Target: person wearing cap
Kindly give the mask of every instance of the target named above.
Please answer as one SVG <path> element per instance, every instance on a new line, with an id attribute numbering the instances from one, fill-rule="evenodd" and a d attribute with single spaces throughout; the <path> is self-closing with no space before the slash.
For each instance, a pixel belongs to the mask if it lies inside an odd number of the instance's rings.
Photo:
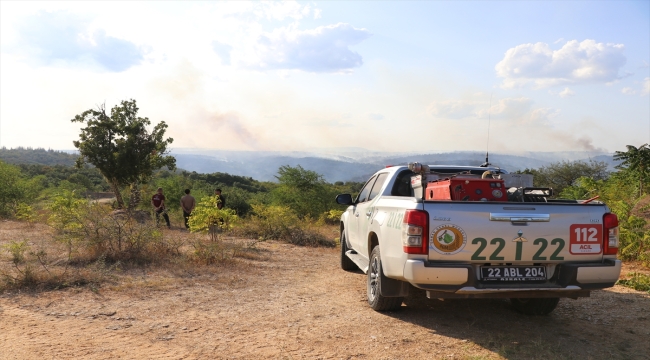
<path id="1" fill-rule="evenodd" d="M 157 193 L 152 196 L 151 203 L 154 208 L 156 219 L 156 223 L 159 224 L 159 218 L 161 214 L 165 220 L 168 228 L 171 228 L 170 223 L 169 217 L 165 209 L 165 197 L 163 194 L 163 190 L 160 186 L 157 190 Z"/>

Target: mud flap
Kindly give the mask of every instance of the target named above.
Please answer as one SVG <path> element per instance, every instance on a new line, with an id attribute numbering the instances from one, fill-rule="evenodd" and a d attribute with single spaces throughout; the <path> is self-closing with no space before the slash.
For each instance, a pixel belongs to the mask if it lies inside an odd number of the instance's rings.
<path id="1" fill-rule="evenodd" d="M 409 292 L 410 284 L 407 282 L 389 278 L 384 275 L 382 270 L 381 275 L 380 289 L 380 294 L 385 297 L 403 297 L 408 296 Z"/>

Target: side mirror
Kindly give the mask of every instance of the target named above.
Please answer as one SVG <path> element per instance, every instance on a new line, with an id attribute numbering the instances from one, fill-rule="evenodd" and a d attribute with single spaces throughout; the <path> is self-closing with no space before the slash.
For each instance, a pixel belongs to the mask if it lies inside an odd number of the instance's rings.
<path id="1" fill-rule="evenodd" d="M 345 205 L 353 205 L 354 203 L 351 194 L 340 194 L 336 196 L 336 201 L 338 204 Z"/>

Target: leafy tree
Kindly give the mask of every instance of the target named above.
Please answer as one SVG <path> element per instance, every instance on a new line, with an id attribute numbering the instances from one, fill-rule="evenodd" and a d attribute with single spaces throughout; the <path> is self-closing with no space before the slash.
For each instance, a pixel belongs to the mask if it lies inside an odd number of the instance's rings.
<path id="1" fill-rule="evenodd" d="M 18 168 L 0 161 L 0 187 L 0 216 L 6 216 L 10 215 L 17 204 L 25 198 L 25 182 Z"/>
<path id="2" fill-rule="evenodd" d="M 300 165 L 293 167 L 287 165 L 279 167 L 277 178 L 279 182 L 279 186 L 271 190 L 271 205 L 286 206 L 290 208 L 301 217 L 306 217 L 317 218 L 332 207 L 336 191 L 333 187 L 328 185 L 323 178 L 323 176 L 313 171 L 304 169 Z"/>
<path id="3" fill-rule="evenodd" d="M 552 163 L 537 169 L 526 169 L 520 173 L 533 174 L 535 186 L 542 187 L 549 187 L 554 189 L 554 193 L 558 194 L 562 193 L 564 189 L 570 186 L 576 185 L 577 180 L 582 177 L 586 177 L 595 180 L 603 180 L 608 178 L 609 174 L 607 170 L 607 163 L 602 161 L 596 161 L 590 160 L 588 163 L 583 161 L 565 161 Z"/>
<path id="4" fill-rule="evenodd" d="M 614 156 L 614 160 L 622 161 L 620 164 L 615 167 L 622 170 L 629 170 L 638 174 L 639 182 L 639 195 L 643 194 L 643 183 L 648 179 L 648 175 L 650 175 L 650 148 L 646 143 L 637 148 L 631 145 L 626 146 L 628 150 L 624 152 L 616 151 Z"/>
<path id="5" fill-rule="evenodd" d="M 134 99 L 127 101 L 123 101 L 112 109 L 108 115 L 103 104 L 95 110 L 90 108 L 70 121 L 83 123 L 87 126 L 81 129 L 79 140 L 72 143 L 81 153 L 76 165 L 80 167 L 86 162 L 93 164 L 101 173 L 105 177 L 117 199 L 118 207 L 123 208 L 124 202 L 119 189 L 125 186 L 132 186 L 132 194 L 137 194 L 137 187 L 139 183 L 146 183 L 152 176 L 155 170 L 165 166 L 171 169 L 175 169 L 175 158 L 168 155 L 167 146 L 173 142 L 172 138 L 163 138 L 167 127 L 165 122 L 158 123 L 149 134 L 147 128 L 151 123 L 149 119 L 137 116 L 138 108 Z"/>

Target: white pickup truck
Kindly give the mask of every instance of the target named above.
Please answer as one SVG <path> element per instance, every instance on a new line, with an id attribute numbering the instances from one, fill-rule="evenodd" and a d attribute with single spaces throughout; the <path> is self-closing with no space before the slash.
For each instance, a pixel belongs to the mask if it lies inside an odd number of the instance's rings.
<path id="1" fill-rule="evenodd" d="M 340 220 L 341 266 L 344 270 L 361 269 L 367 276 L 367 300 L 375 311 L 399 310 L 411 286 L 425 290 L 428 298 L 509 298 L 514 308 L 522 313 L 534 315 L 549 314 L 563 297 L 574 298 L 589 296 L 590 291 L 613 286 L 620 275 L 621 263 L 616 257 L 618 249 L 618 220 L 605 204 L 592 199 L 583 201 L 550 199 L 553 190 L 511 186 L 516 175 L 495 167 L 431 166 L 412 163 L 407 166 L 390 166 L 375 173 L 366 183 L 355 200 L 350 194 L 337 195 L 337 204 L 349 205 Z"/>

